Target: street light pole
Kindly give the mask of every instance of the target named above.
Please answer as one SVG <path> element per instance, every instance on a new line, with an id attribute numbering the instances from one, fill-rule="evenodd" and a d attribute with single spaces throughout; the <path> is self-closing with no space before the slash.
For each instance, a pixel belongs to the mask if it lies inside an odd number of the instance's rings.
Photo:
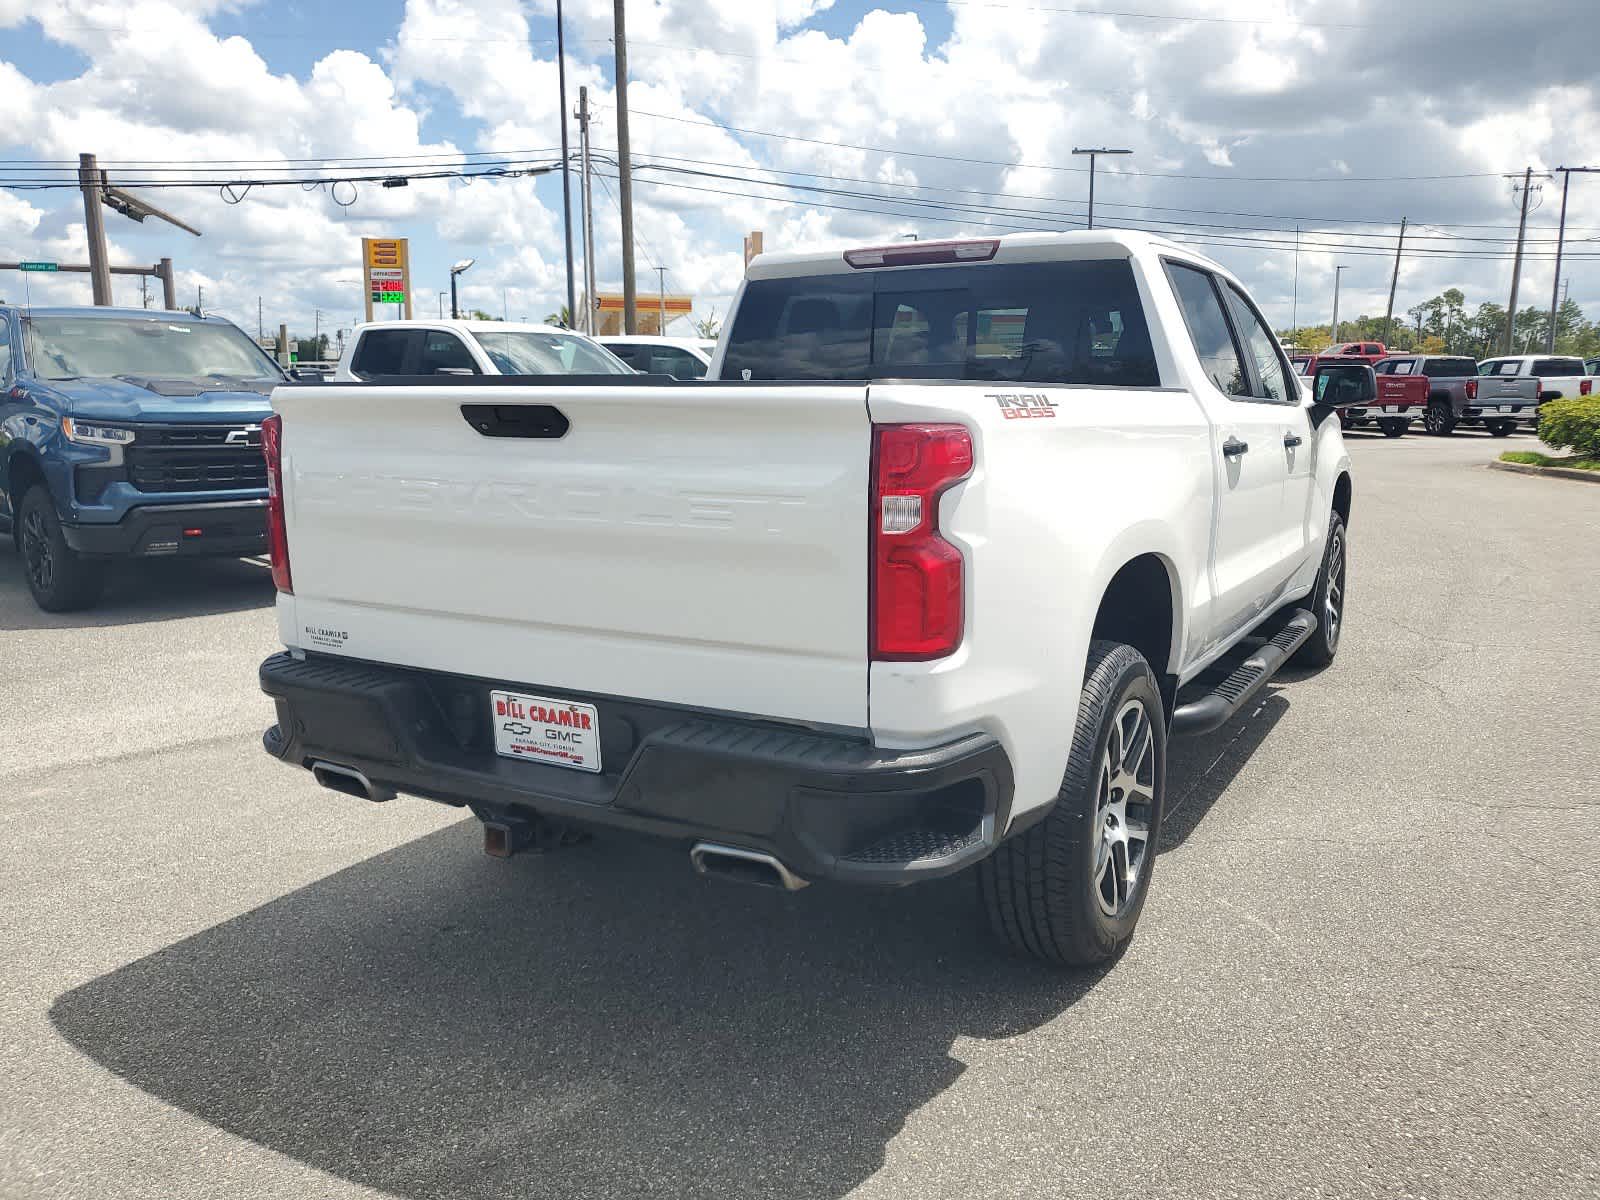
<path id="1" fill-rule="evenodd" d="M 556 0 L 556 10 L 560 128 L 562 162 L 563 219 L 565 251 L 567 307 L 569 323 L 573 321 L 576 307 L 572 226 L 571 191 L 569 163 L 568 120 L 565 81 L 564 50 L 564 28 L 562 0 Z"/>
<path id="2" fill-rule="evenodd" d="M 475 259 L 469 258 L 458 262 L 451 267 L 450 272 L 451 314 L 452 319 L 459 319 L 459 311 L 457 291 L 457 277 L 474 265 Z"/>
<path id="3" fill-rule="evenodd" d="M 1347 267 L 1340 265 L 1335 265 L 1335 288 L 1333 302 L 1333 309 L 1330 333 L 1330 341 L 1335 347 L 1338 343 L 1338 315 L 1340 295 L 1340 284 L 1342 273 Z"/>
<path id="4" fill-rule="evenodd" d="M 1071 151 L 1074 156 L 1088 155 L 1090 162 L 1090 169 L 1087 228 L 1092 229 L 1094 225 L 1094 196 L 1096 165 L 1098 155 L 1131 155 L 1132 149 L 1096 148 L 1075 148 Z"/>

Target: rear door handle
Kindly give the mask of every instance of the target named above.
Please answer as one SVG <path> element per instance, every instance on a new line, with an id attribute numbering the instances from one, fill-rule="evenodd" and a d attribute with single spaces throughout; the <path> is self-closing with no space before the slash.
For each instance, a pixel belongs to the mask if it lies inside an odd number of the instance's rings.
<path id="1" fill-rule="evenodd" d="M 1285 434 L 1284 441 L 1284 446 L 1291 449 L 1300 446 L 1304 440 L 1298 435 L 1291 432 Z"/>
<path id="2" fill-rule="evenodd" d="M 1222 451 L 1225 457 L 1236 457 L 1247 452 L 1249 448 L 1248 443 L 1231 436 L 1222 443 Z"/>

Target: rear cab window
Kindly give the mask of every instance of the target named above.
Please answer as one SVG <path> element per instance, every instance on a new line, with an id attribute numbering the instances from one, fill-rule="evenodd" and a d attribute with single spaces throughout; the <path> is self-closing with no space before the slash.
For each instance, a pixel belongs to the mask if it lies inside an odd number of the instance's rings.
<path id="1" fill-rule="evenodd" d="M 1478 366 L 1473 359 L 1461 357 L 1427 358 L 1422 365 L 1422 374 L 1432 378 L 1446 378 L 1473 377 L 1479 374 Z"/>
<path id="2" fill-rule="evenodd" d="M 1147 387 L 1161 386 L 1153 348 L 1130 262 L 1125 259 L 870 269 L 830 275 L 752 280 L 745 287 L 723 357 L 722 378 L 734 380 L 864 380 L 878 378 L 920 378 Z"/>
<path id="3" fill-rule="evenodd" d="M 1538 376 L 1582 376 L 1586 374 L 1583 361 L 1576 358 L 1544 358 L 1533 361 L 1529 373 Z"/>
<path id="4" fill-rule="evenodd" d="M 351 373 L 364 378 L 383 376 L 396 376 L 404 374 L 410 346 L 415 336 L 414 331 L 406 329 L 375 329 L 364 332 L 352 358 Z"/>

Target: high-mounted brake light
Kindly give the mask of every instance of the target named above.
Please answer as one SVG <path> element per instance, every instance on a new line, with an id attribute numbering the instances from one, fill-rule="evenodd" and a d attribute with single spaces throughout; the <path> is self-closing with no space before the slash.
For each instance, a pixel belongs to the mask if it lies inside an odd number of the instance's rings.
<path id="1" fill-rule="evenodd" d="M 1465 384 L 1465 395 L 1467 399 L 1472 400 L 1477 399 L 1478 387 L 1478 381 L 1474 378 L 1469 378 Z"/>
<path id="2" fill-rule="evenodd" d="M 855 249 L 844 252 L 844 258 L 848 265 L 857 269 L 893 266 L 921 265 L 992 260 L 998 251 L 999 239 L 977 239 L 956 241 L 904 243 L 886 246 Z"/>
<path id="3" fill-rule="evenodd" d="M 942 537 L 938 527 L 939 496 L 972 472 L 974 459 L 971 432 L 961 425 L 920 424 L 874 426 L 872 511 L 872 595 L 870 601 L 870 648 L 873 661 L 919 661 L 946 657 L 961 645 L 964 620 L 964 560 L 960 550 Z"/>
<path id="4" fill-rule="evenodd" d="M 282 420 L 279 414 L 274 413 L 263 420 L 261 430 L 261 443 L 267 470 L 268 498 L 267 522 L 268 548 L 274 584 L 279 591 L 293 595 L 293 587 L 287 541 L 281 465 Z"/>

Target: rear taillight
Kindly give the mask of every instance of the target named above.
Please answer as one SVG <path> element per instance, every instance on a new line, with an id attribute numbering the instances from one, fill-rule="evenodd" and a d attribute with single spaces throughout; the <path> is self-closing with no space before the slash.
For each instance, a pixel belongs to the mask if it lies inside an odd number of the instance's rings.
<path id="1" fill-rule="evenodd" d="M 1592 393 L 1593 383 L 1593 378 L 1584 378 L 1579 381 L 1579 391 L 1581 396 L 1587 396 Z"/>
<path id="2" fill-rule="evenodd" d="M 268 498 L 267 526 L 268 548 L 274 584 L 280 592 L 293 594 L 293 588 L 287 541 L 282 479 L 281 458 L 282 423 L 280 414 L 272 414 L 262 422 L 261 442 L 267 470 Z"/>
<path id="3" fill-rule="evenodd" d="M 869 634 L 872 659 L 882 661 L 931 660 L 949 655 L 960 645 L 963 633 L 964 560 L 961 551 L 942 537 L 938 525 L 938 497 L 973 471 L 973 446 L 970 431 L 961 425 L 882 425 L 874 427 L 872 517 L 872 553 L 873 571 Z"/>
<path id="4" fill-rule="evenodd" d="M 1465 384 L 1465 395 L 1468 400 L 1476 400 L 1478 391 L 1478 383 L 1477 379 L 1469 378 Z"/>

